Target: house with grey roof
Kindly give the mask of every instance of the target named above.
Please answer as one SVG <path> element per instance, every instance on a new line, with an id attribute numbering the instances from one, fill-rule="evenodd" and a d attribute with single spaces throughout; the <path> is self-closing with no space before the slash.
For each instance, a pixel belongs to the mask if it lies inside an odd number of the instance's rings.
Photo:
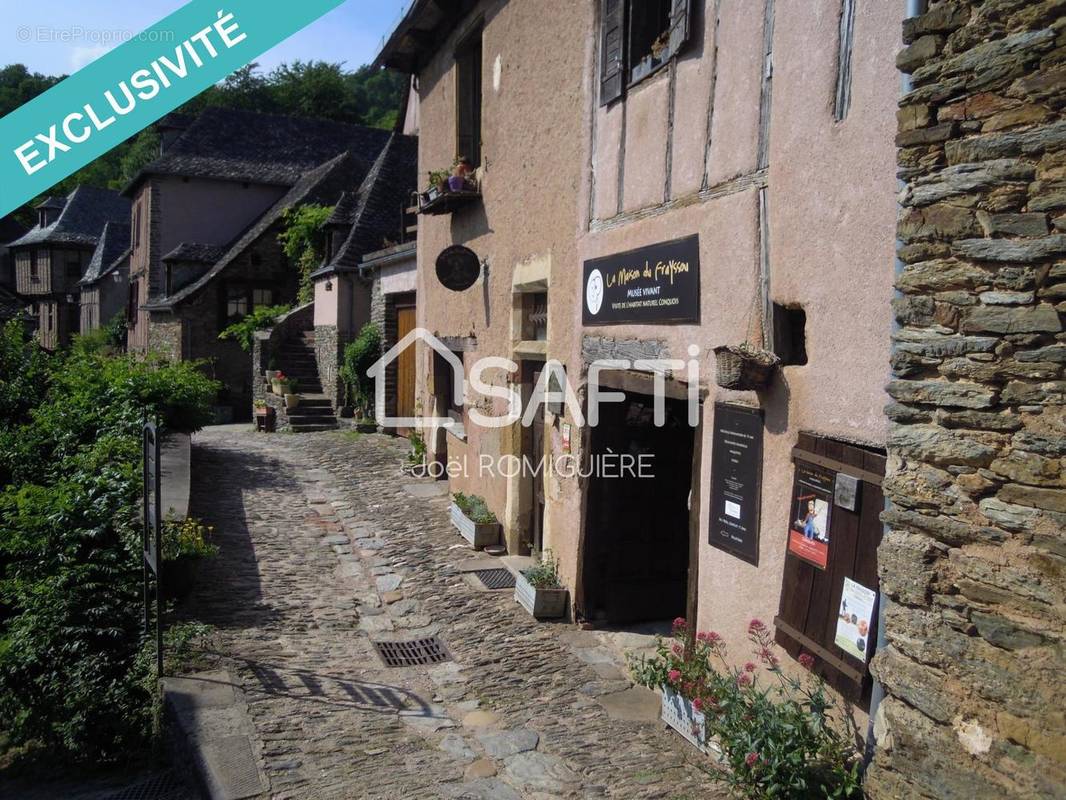
<path id="1" fill-rule="evenodd" d="M 49 197 L 36 206 L 38 219 L 35 227 L 9 245 L 15 263 L 16 291 L 31 301 L 41 346 L 54 350 L 69 343 L 72 335 L 79 333 L 81 320 L 80 305 L 81 282 L 93 258 L 108 223 L 128 224 L 130 209 L 130 202 L 113 190 L 80 185 L 64 197 Z"/>
<path id="2" fill-rule="evenodd" d="M 122 222 L 107 221 L 80 283 L 80 331 L 84 335 L 107 325 L 117 316 L 126 317 L 129 293 L 130 222 L 126 220 Z"/>
<path id="3" fill-rule="evenodd" d="M 355 213 L 368 174 L 381 175 L 380 158 L 393 138 L 391 132 L 322 120 L 297 118 L 210 107 L 195 118 L 172 114 L 163 119 L 167 132 L 160 157 L 140 171 L 123 192 L 133 201 L 130 259 L 131 322 L 127 341 L 134 352 L 155 351 L 176 359 L 207 361 L 209 372 L 225 386 L 218 403 L 224 416 L 247 417 L 251 410 L 253 375 L 247 355 L 234 340 L 219 340 L 219 333 L 259 307 L 296 304 L 299 285 L 298 265 L 290 263 L 278 240 L 289 211 L 307 204 L 334 206 L 342 218 L 348 205 Z M 353 225 L 348 221 L 334 240 L 341 249 Z M 317 376 L 309 374 L 300 393 L 317 390 Z M 405 194 L 413 187 L 413 146 L 404 145 L 412 154 L 411 185 L 403 188 Z M 397 228 L 398 203 L 388 230 Z"/>

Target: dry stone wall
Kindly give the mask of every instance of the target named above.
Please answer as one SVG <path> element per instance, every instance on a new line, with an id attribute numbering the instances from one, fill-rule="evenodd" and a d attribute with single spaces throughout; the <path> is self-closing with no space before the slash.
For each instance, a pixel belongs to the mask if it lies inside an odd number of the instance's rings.
<path id="1" fill-rule="evenodd" d="M 873 663 L 887 694 L 875 718 L 876 755 L 868 773 L 868 792 L 872 798 L 1066 797 L 1066 618 L 1066 333 L 1066 118 L 1066 0 L 942 0 L 906 24 L 898 67 L 912 75 L 912 90 L 901 99 L 897 140 L 903 204 L 898 226 L 901 251 L 889 415 L 886 533 L 879 555 L 882 588 L 887 593 L 887 644 Z"/>

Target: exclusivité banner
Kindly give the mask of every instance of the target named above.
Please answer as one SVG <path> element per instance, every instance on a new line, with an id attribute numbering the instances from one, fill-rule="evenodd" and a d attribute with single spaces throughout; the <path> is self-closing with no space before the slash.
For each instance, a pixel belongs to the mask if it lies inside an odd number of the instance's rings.
<path id="1" fill-rule="evenodd" d="M 223 4 L 194 0 L 104 55 L 0 120 L 0 216 L 7 214 L 108 151 L 342 3 L 345 0 L 236 0 Z"/>

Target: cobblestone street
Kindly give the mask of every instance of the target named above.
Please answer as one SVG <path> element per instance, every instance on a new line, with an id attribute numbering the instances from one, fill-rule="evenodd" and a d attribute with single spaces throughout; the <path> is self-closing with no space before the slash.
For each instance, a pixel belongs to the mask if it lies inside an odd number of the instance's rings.
<path id="1" fill-rule="evenodd" d="M 408 446 L 404 439 L 336 432 L 269 436 L 230 426 L 205 430 L 194 439 L 192 513 L 215 527 L 221 553 L 202 570 L 187 614 L 213 625 L 214 669 L 226 672 L 243 693 L 252 748 L 272 798 L 536 798 L 559 797 L 681 798 L 719 797 L 700 754 L 652 718 L 654 709 L 645 690 L 634 689 L 604 635 L 565 624 L 537 623 L 514 602 L 512 591 L 483 591 L 461 568 L 474 554 L 448 522 L 448 500 L 440 484 L 404 477 L 399 470 Z M 453 658 L 432 666 L 386 668 L 370 642 L 423 638 L 438 634 Z"/>

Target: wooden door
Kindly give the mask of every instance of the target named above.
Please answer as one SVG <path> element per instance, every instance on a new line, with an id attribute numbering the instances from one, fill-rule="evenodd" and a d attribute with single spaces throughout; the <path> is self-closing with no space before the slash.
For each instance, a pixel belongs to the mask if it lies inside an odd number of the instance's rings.
<path id="1" fill-rule="evenodd" d="M 397 356 L 396 405 L 396 417 L 415 417 L 415 347 L 407 347 Z M 400 341 L 415 328 L 416 322 L 415 307 L 410 307 L 397 308 L 397 341 Z"/>

